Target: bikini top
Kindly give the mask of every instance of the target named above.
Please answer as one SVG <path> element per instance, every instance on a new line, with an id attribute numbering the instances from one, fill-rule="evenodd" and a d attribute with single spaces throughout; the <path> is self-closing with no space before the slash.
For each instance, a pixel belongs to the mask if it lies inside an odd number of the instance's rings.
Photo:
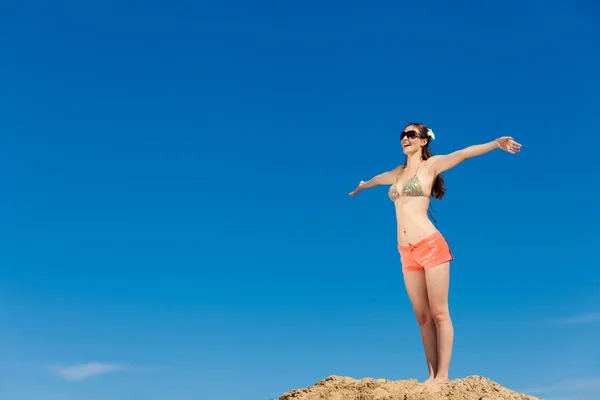
<path id="1" fill-rule="evenodd" d="M 414 174 L 406 183 L 400 192 L 398 192 L 397 185 L 397 181 L 400 175 L 400 173 L 396 179 L 396 182 L 391 186 L 388 192 L 389 198 L 394 202 L 400 197 L 431 197 L 424 194 L 421 183 L 417 175 L 418 170 L 420 165 L 420 162 Z"/>

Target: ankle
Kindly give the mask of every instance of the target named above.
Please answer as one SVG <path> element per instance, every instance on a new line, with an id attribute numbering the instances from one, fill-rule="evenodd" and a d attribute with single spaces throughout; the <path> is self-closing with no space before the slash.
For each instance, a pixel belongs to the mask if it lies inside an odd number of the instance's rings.
<path id="1" fill-rule="evenodd" d="M 440 380 L 448 380 L 449 378 L 447 373 L 439 373 L 435 375 L 435 379 Z"/>

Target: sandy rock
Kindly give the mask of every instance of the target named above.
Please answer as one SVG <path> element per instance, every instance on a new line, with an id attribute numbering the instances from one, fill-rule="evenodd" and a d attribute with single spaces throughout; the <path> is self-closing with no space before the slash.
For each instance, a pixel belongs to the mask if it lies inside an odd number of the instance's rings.
<path id="1" fill-rule="evenodd" d="M 441 399 L 456 400 L 542 400 L 536 397 L 515 392 L 504 387 L 499 384 L 481 376 L 471 376 L 461 379 L 455 379 L 443 384 L 435 385 L 425 385 L 413 379 L 396 381 L 384 379 L 363 378 L 359 380 L 348 377 L 330 376 L 307 388 L 295 389 L 283 394 L 278 400 L 437 400 Z"/>

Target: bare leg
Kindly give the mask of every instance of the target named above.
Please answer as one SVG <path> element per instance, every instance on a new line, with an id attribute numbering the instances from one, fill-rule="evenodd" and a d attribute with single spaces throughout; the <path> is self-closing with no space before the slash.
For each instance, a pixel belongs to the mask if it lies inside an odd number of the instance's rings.
<path id="1" fill-rule="evenodd" d="M 437 349 L 438 363 L 433 383 L 447 382 L 454 336 L 454 331 L 452 322 L 450 316 L 448 303 L 449 281 L 449 270 L 450 264 L 447 262 L 431 268 L 425 272 L 426 278 L 426 283 L 431 315 L 435 323 L 437 332 Z"/>
<path id="2" fill-rule="evenodd" d="M 429 373 L 429 378 L 424 382 L 429 382 L 433 380 L 438 367 L 437 356 L 437 338 L 436 327 L 431 315 L 428 297 L 427 288 L 424 271 L 408 271 L 404 273 L 404 280 L 407 292 L 420 328 L 421 336 L 425 352 Z"/>

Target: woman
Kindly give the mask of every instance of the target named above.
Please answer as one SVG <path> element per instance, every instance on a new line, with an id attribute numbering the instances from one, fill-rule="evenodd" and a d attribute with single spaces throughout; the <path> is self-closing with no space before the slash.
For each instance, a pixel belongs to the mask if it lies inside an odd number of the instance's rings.
<path id="1" fill-rule="evenodd" d="M 427 213 L 431 196 L 440 200 L 445 195 L 444 181 L 440 174 L 467 159 L 498 149 L 514 154 L 520 150 L 521 144 L 514 141 L 512 137 L 502 137 L 486 144 L 474 145 L 447 155 L 433 156 L 429 148 L 430 141 L 435 139 L 433 132 L 423 123 L 410 123 L 400 135 L 400 140 L 406 159 L 405 163 L 366 182 L 362 181 L 349 195 L 354 196 L 362 190 L 379 185 L 390 185 L 389 196 L 394 203 L 396 212 L 398 247 L 406 289 L 419 325 L 430 377 L 424 383 L 439 383 L 447 381 L 453 343 L 454 331 L 448 308 L 449 266 L 453 256 L 446 240 L 429 219 Z"/>

